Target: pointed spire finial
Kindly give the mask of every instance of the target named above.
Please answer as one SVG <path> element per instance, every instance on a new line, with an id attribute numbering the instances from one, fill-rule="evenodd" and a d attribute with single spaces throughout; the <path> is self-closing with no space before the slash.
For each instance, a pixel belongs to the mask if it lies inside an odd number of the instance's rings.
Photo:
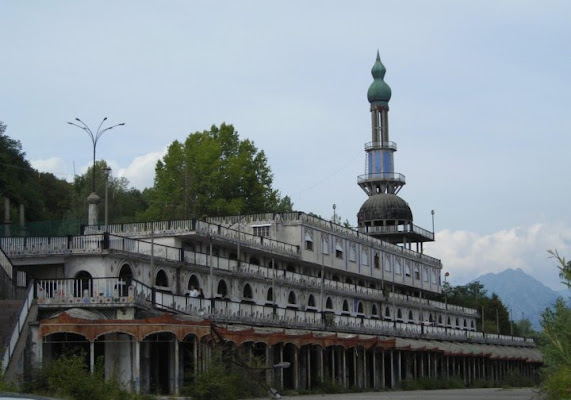
<path id="1" fill-rule="evenodd" d="M 371 73 L 374 79 L 368 91 L 368 99 L 371 104 L 375 103 L 384 104 L 388 103 L 391 97 L 391 90 L 384 80 L 386 69 L 382 63 L 380 59 L 380 53 L 377 49 L 377 55 L 376 60 L 372 68 Z"/>

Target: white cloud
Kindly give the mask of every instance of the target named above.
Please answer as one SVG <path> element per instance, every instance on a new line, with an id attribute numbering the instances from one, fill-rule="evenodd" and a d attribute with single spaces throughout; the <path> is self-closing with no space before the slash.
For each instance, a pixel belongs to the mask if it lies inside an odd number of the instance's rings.
<path id="1" fill-rule="evenodd" d="M 166 154 L 167 149 L 166 148 L 161 151 L 148 153 L 137 157 L 125 168 L 118 168 L 117 176 L 127 178 L 129 181 L 129 186 L 142 190 L 148 187 L 152 187 L 154 183 L 155 170 L 156 162 Z"/>
<path id="2" fill-rule="evenodd" d="M 497 273 L 509 268 L 520 268 L 549 287 L 560 290 L 561 286 L 555 261 L 550 259 L 547 250 L 556 249 L 561 255 L 571 257 L 571 228 L 561 224 L 538 224 L 505 230 L 485 235 L 467 231 L 456 231 L 444 230 L 436 233 L 436 242 L 427 246 L 427 253 L 441 259 L 443 264 L 443 270 L 450 272 L 450 279 L 455 284 L 464 284 L 486 273 Z"/>

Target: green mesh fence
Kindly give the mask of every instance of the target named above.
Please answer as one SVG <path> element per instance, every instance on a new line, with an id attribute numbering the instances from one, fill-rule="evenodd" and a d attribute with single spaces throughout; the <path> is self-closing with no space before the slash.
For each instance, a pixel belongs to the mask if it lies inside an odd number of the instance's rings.
<path id="1" fill-rule="evenodd" d="M 77 235 L 81 234 L 81 229 L 82 225 L 85 225 L 85 222 L 78 219 L 66 219 L 68 220 L 45 221 L 27 222 L 24 227 L 17 223 L 7 224 L 0 224 L 0 237 L 17 236 L 56 236 Z"/>

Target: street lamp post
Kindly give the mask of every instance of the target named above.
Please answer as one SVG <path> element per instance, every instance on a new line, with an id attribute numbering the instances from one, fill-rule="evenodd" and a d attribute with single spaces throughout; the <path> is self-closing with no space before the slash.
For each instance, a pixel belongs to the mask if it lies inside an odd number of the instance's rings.
<path id="1" fill-rule="evenodd" d="M 434 235 L 435 230 L 434 219 L 435 211 L 433 210 L 431 210 L 432 222 L 432 227 L 433 239 L 435 239 L 435 233 Z"/>
<path id="2" fill-rule="evenodd" d="M 444 290 L 445 296 L 445 332 L 447 332 L 448 324 L 448 316 L 447 309 L 448 311 L 447 304 L 447 295 L 448 289 L 446 285 L 447 281 L 446 280 L 449 275 L 450 275 L 449 272 L 446 272 L 444 276 L 444 282 L 445 286 Z"/>
<path id="3" fill-rule="evenodd" d="M 93 147 L 93 170 L 92 172 L 93 176 L 93 180 L 92 191 L 95 192 L 95 169 L 96 149 L 97 143 L 99 139 L 105 132 L 114 128 L 118 126 L 124 126 L 126 123 L 121 123 L 102 129 L 103 123 L 107 120 L 106 116 L 101 122 L 96 132 L 95 133 L 82 121 L 78 118 L 74 118 L 79 124 L 72 122 L 68 122 L 68 124 L 75 126 L 83 130 L 88 134 L 92 141 Z"/>
<path id="4" fill-rule="evenodd" d="M 106 167 L 105 169 L 104 167 L 104 173 L 106 178 L 105 185 L 105 232 L 108 232 L 108 187 L 109 177 L 111 173 L 111 169 L 110 167 Z"/>

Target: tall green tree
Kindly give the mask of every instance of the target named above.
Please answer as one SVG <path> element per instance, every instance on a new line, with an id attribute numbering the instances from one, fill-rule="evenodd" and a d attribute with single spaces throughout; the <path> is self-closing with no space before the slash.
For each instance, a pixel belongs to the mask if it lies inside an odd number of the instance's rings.
<path id="1" fill-rule="evenodd" d="M 9 137 L 6 133 L 7 127 L 4 123 L 0 121 L 0 196 L 7 196 L 11 201 L 11 222 L 18 222 L 18 206 L 21 204 L 25 206 L 25 213 L 27 221 L 34 221 L 59 218 L 65 210 L 69 209 L 70 191 L 70 186 L 66 181 L 56 178 L 53 174 L 41 173 L 34 169 L 26 158 L 20 142 Z"/>
<path id="2" fill-rule="evenodd" d="M 496 333 L 510 335 L 512 331 L 512 327 L 513 321 L 510 320 L 509 311 L 495 292 L 490 296 L 479 281 L 475 281 L 466 285 L 456 286 L 452 286 L 448 283 L 443 284 L 442 293 L 434 297 L 439 301 L 475 309 L 484 314 L 484 321 L 480 318 L 477 322 L 477 330 L 489 333 Z M 515 335 L 519 334 L 516 325 L 513 325 Z"/>
<path id="3" fill-rule="evenodd" d="M 567 306 L 563 299 L 559 298 L 553 308 L 549 308 L 543 313 L 541 322 L 542 330 L 540 341 L 540 346 L 543 356 L 544 367 L 543 372 L 543 387 L 546 391 L 549 399 L 567 399 L 571 398 L 571 308 Z M 560 271 L 560 276 L 564 284 L 571 290 L 571 262 L 568 262 L 555 251 L 548 251 L 557 261 L 557 267 Z"/>
<path id="4" fill-rule="evenodd" d="M 223 124 L 219 127 L 214 125 L 208 130 L 190 134 L 183 143 L 176 141 L 170 145 L 164 158 L 157 163 L 154 187 L 145 193 L 150 204 L 147 216 L 153 219 L 181 219 L 197 217 L 266 212 L 291 211 L 293 205 L 290 198 L 286 196 L 282 198 L 279 192 L 272 187 L 273 176 L 264 152 L 256 148 L 253 142 L 247 139 L 241 140 L 233 125 Z"/>
<path id="5" fill-rule="evenodd" d="M 95 191 L 101 199 L 98 207 L 99 221 L 100 225 L 104 223 L 106 185 L 107 183 L 108 201 L 108 217 L 109 223 L 116 223 L 140 221 L 144 213 L 147 208 L 147 204 L 141 191 L 129 187 L 129 181 L 124 177 L 116 177 L 112 175 L 106 178 L 104 170 L 109 166 L 104 160 L 96 161 L 95 166 L 89 167 L 85 174 L 81 175 L 75 177 L 73 187 L 74 191 L 73 196 L 72 206 L 69 212 L 68 217 L 77 219 L 86 222 L 88 209 L 87 198 L 93 190 L 93 168 L 95 168 L 95 180 L 96 182 Z"/>

